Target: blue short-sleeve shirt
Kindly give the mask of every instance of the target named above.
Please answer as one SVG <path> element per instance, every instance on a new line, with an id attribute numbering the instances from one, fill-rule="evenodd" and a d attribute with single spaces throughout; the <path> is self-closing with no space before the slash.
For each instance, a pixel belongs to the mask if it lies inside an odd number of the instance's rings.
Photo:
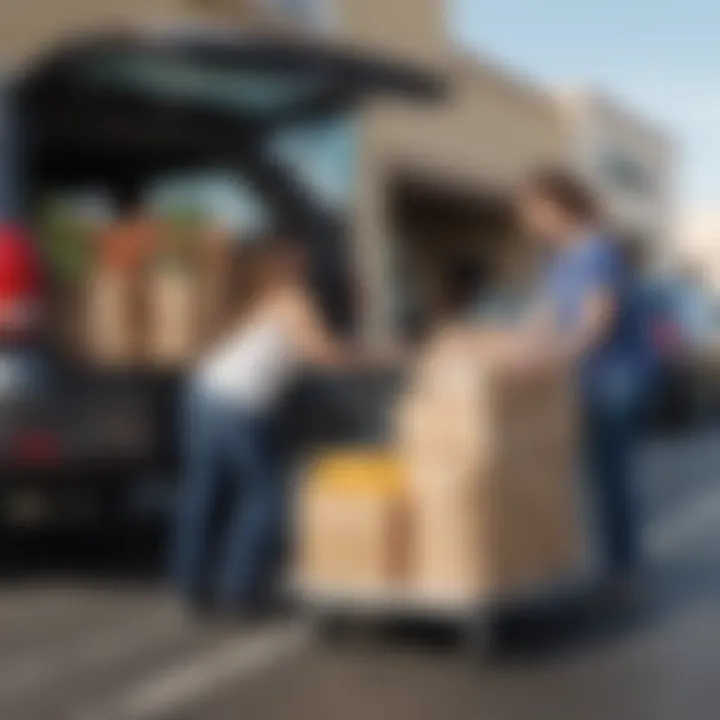
<path id="1" fill-rule="evenodd" d="M 647 369 L 650 357 L 641 308 L 630 273 L 616 245 L 603 235 L 589 237 L 558 252 L 549 264 L 544 281 L 544 295 L 549 301 L 555 315 L 555 320 L 560 330 L 574 331 L 582 321 L 585 304 L 589 296 L 598 291 L 610 293 L 617 304 L 617 314 L 613 328 L 602 343 L 588 352 L 581 366 L 581 386 L 587 393 L 602 391 L 610 385 L 617 385 L 618 381 L 635 383 Z"/>

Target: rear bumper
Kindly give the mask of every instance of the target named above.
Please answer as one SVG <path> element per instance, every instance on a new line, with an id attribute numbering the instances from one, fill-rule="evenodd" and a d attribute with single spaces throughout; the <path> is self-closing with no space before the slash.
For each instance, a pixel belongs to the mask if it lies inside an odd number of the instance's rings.
<path id="1" fill-rule="evenodd" d="M 135 377 L 97 377 L 83 373 L 73 377 L 55 373 L 52 382 L 47 382 L 42 391 L 16 399 L 0 399 L 0 487 L 21 482 L 55 483 L 61 485 L 80 483 L 119 483 L 143 473 L 169 474 L 175 470 L 178 460 L 177 399 L 176 384 Z"/>
<path id="2" fill-rule="evenodd" d="M 63 461 L 52 464 L 30 464 L 13 461 L 6 458 L 0 460 L 0 491 L 20 487 L 35 487 L 39 489 L 63 490 L 74 487 L 109 488 L 135 484 L 145 475 L 160 474 L 160 467 L 150 458 L 138 458 L 108 457 L 101 459 L 75 462 Z M 172 476 L 172 473 L 163 472 L 163 475 Z"/>
<path id="3" fill-rule="evenodd" d="M 157 474 L 148 465 L 116 462 L 109 459 L 103 462 L 61 466 L 52 468 L 3 467 L 0 479 L 0 529 L 15 528 L 27 530 L 54 528 L 118 528 L 139 523 L 152 522 L 167 518 L 174 504 L 177 474 Z"/>

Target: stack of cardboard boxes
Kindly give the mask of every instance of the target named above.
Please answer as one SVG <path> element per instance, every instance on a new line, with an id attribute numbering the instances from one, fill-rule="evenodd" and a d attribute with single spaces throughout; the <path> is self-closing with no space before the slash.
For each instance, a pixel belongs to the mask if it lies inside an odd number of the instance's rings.
<path id="1" fill-rule="evenodd" d="M 299 507 L 299 551 L 300 581 L 305 584 L 340 590 L 346 587 L 365 592 L 382 591 L 402 584 L 408 575 L 408 510 L 405 494 L 405 478 L 401 464 L 389 453 L 380 449 L 338 451 L 326 454 L 311 464 L 308 481 L 301 493 Z"/>
<path id="2" fill-rule="evenodd" d="M 401 454 L 407 463 L 409 483 L 408 495 L 415 524 L 413 582 L 422 594 L 453 598 L 504 595 L 531 589 L 571 572 L 577 561 L 580 541 L 574 484 L 577 424 L 571 370 L 559 367 L 536 374 L 520 373 L 504 363 L 507 336 L 491 334 L 475 337 L 471 343 L 454 341 L 438 343 L 425 360 L 416 385 L 402 410 L 398 425 Z"/>
<path id="3" fill-rule="evenodd" d="M 401 587 L 417 597 L 455 602 L 521 593 L 566 577 L 576 566 L 581 548 L 574 483 L 577 426 L 571 372 L 564 367 L 538 374 L 517 373 L 504 365 L 505 336 L 477 333 L 471 338 L 444 338 L 424 355 L 412 388 L 398 406 L 396 446 L 388 456 L 396 459 L 401 486 L 383 506 L 383 523 L 366 521 L 354 526 L 355 544 L 370 553 L 387 554 L 363 566 L 362 575 L 366 583 L 374 570 L 375 586 Z M 341 513 L 320 510 L 329 494 L 316 484 L 305 499 L 306 515 L 316 522 L 303 524 L 301 531 L 314 534 L 316 544 L 339 548 L 351 525 Z M 352 555 L 344 556 L 344 567 L 326 562 L 324 556 L 309 554 L 300 557 L 304 577 L 355 587 L 355 568 Z M 355 518 L 368 518 L 371 513 L 363 503 L 347 501 Z M 387 526 L 395 516 L 387 510 L 391 506 L 405 518 L 394 533 Z M 392 575 L 388 569 L 390 556 L 405 558 Z"/>

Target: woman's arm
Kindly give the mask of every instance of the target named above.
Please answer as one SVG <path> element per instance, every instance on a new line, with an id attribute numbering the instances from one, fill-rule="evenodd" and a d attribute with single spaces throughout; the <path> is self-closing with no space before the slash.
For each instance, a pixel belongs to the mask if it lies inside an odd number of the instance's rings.
<path id="1" fill-rule="evenodd" d="M 355 364 L 357 360 L 357 354 L 351 343 L 346 342 L 334 336 L 325 322 L 310 296 L 305 290 L 299 288 L 286 294 L 283 300 L 291 333 L 297 345 L 309 363 L 329 368 L 346 368 Z"/>
<path id="2" fill-rule="evenodd" d="M 297 344 L 309 362 L 316 365 L 337 370 L 348 370 L 361 369 L 370 366 L 399 366 L 410 357 L 410 352 L 398 345 L 389 345 L 370 351 L 361 348 L 348 341 L 335 336 L 324 321 L 320 312 L 306 291 L 296 290 L 287 298 L 289 309 L 289 319 Z"/>

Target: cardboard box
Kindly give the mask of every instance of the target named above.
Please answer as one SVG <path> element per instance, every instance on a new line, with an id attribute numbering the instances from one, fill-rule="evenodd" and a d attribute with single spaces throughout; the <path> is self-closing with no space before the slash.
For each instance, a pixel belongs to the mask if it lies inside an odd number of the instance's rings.
<path id="1" fill-rule="evenodd" d="M 324 452 L 312 463 L 309 481 L 316 490 L 328 490 L 367 494 L 402 494 L 406 487 L 406 470 L 395 454 L 388 450 L 356 449 L 341 450 Z"/>
<path id="2" fill-rule="evenodd" d="M 512 594 L 563 579 L 576 567 L 580 552 L 577 506 L 572 492 L 562 480 L 564 476 L 554 477 L 551 473 L 537 472 L 538 482 L 524 481 L 520 475 L 505 476 L 501 473 L 466 478 L 462 483 L 447 468 L 438 465 L 415 475 L 410 498 L 414 532 L 413 551 L 413 570 L 414 586 L 422 595 L 468 601 Z"/>
<path id="3" fill-rule="evenodd" d="M 409 544 L 407 505 L 402 495 L 362 493 L 333 488 L 313 488 L 302 495 L 301 501 L 298 546 L 298 573 L 302 583 L 320 588 L 338 588 L 348 590 L 385 590 L 406 582 Z"/>
<path id="4" fill-rule="evenodd" d="M 409 500 L 413 525 L 412 560 L 412 589 L 421 596 L 444 601 L 472 602 L 492 594 L 495 585 L 493 564 L 496 555 L 492 550 L 493 536 L 491 487 L 483 485 L 462 471 L 449 472 L 449 468 L 437 465 L 427 467 L 416 473 Z"/>
<path id="5" fill-rule="evenodd" d="M 439 454 L 457 461 L 462 460 L 475 468 L 486 458 L 490 456 L 494 442 L 494 425 L 482 416 L 481 409 L 463 401 L 456 403 L 451 398 L 415 396 L 409 395 L 402 400 L 395 415 L 395 442 L 406 464 L 409 460 L 423 462 L 429 457 Z"/>
<path id="6" fill-rule="evenodd" d="M 301 582 L 320 587 L 367 590 L 383 590 L 403 583 L 408 576 L 409 530 L 408 508 L 405 491 L 405 473 L 395 457 L 382 449 L 350 450 L 327 452 L 318 457 L 311 466 L 299 499 L 298 552 L 298 572 Z"/>
<path id="7" fill-rule="evenodd" d="M 513 333 L 503 330 L 495 330 L 479 331 L 474 328 L 461 328 L 448 328 L 426 347 L 417 365 L 414 384 L 415 392 L 425 395 L 434 395 L 451 396 L 459 398 L 477 398 L 479 394 L 492 389 L 506 375 L 503 371 L 504 358 L 515 341 Z"/>
<path id="8" fill-rule="evenodd" d="M 579 499 L 575 491 L 573 466 L 563 460 L 556 463 L 508 467 L 496 485 L 496 504 L 498 519 L 496 527 L 496 548 L 499 560 L 496 567 L 498 581 L 501 587 L 514 591 L 549 582 L 554 578 L 568 574 L 577 567 L 583 546 L 580 528 Z"/>

